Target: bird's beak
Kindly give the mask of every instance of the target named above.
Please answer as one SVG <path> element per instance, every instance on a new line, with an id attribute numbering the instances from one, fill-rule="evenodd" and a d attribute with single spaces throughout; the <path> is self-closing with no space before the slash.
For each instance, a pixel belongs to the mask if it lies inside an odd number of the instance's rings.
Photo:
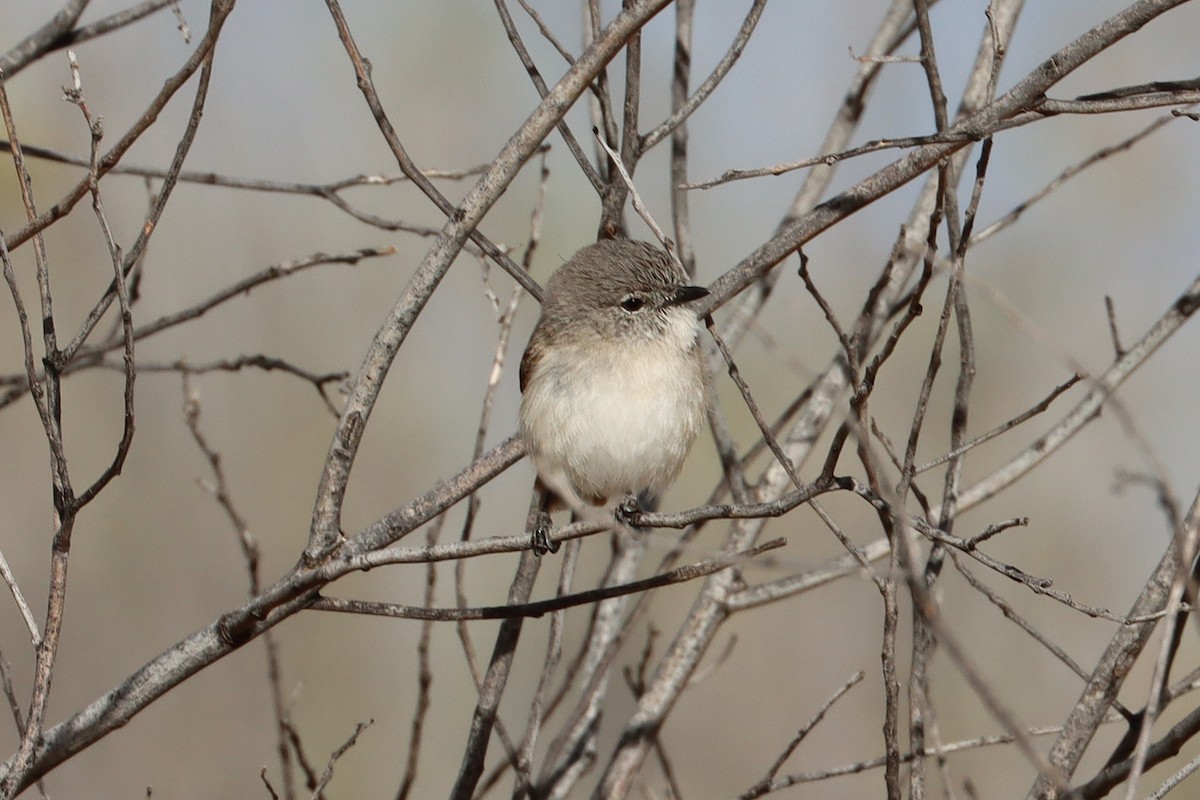
<path id="1" fill-rule="evenodd" d="M 699 286 L 681 286 L 676 290 L 674 294 L 668 301 L 667 305 L 678 305 L 694 301 L 706 296 L 710 293 L 707 288 Z"/>

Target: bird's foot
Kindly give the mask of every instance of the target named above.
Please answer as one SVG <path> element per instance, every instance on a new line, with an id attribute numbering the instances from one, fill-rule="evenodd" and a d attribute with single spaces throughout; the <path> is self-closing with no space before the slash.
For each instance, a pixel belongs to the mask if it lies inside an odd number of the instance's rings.
<path id="1" fill-rule="evenodd" d="M 623 525 L 632 527 L 636 527 L 635 520 L 642 512 L 637 496 L 629 492 L 624 498 L 614 509 L 614 515 L 617 521 Z"/>
<path id="2" fill-rule="evenodd" d="M 535 555 L 540 556 L 550 553 L 556 553 L 559 549 L 560 543 L 551 539 L 552 524 L 549 512 L 541 508 L 537 513 L 531 540 L 531 549 Z"/>

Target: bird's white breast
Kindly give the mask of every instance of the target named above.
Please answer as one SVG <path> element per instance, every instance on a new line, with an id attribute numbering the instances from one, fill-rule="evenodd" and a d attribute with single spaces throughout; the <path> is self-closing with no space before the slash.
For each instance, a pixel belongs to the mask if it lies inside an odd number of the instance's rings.
<path id="1" fill-rule="evenodd" d="M 562 471 L 581 494 L 595 498 L 614 498 L 646 490 L 659 493 L 674 480 L 701 424 L 705 401 L 700 362 L 694 348 L 699 323 L 691 312 L 681 309 L 668 315 L 666 334 L 645 340 L 616 342 L 599 347 L 561 346 L 546 349 L 526 390 L 521 416 L 522 429 L 539 475 Z"/>

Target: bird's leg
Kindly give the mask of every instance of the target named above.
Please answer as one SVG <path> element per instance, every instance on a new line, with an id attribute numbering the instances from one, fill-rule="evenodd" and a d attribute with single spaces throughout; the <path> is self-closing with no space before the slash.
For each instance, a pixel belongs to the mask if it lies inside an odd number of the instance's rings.
<path id="1" fill-rule="evenodd" d="M 559 548 L 559 543 L 554 541 L 550 538 L 552 527 L 550 508 L 554 498 L 553 493 L 538 479 L 536 487 L 539 493 L 539 499 L 538 508 L 535 514 L 531 539 L 531 548 L 534 554 L 538 556 L 556 552 Z"/>
<path id="2" fill-rule="evenodd" d="M 595 509 L 587 504 L 580 496 L 562 469 L 541 474 L 537 478 L 536 486 L 541 493 L 541 506 L 533 532 L 532 549 L 535 554 L 540 555 L 557 552 L 560 543 L 551 540 L 550 508 L 560 509 L 564 506 L 570 510 L 576 519 L 595 519 Z"/>
<path id="3" fill-rule="evenodd" d="M 552 528 L 552 523 L 549 511 L 545 507 L 538 510 L 532 536 L 531 550 L 538 556 L 557 552 L 560 546 L 558 542 L 551 540 L 550 535 Z"/>

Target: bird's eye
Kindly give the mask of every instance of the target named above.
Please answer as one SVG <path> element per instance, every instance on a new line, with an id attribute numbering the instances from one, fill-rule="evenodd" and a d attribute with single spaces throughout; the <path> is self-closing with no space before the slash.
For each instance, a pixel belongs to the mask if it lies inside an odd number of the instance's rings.
<path id="1" fill-rule="evenodd" d="M 645 302 L 643 299 L 633 296 L 624 299 L 619 303 L 620 307 L 626 311 L 633 313 L 639 311 L 645 306 Z"/>

